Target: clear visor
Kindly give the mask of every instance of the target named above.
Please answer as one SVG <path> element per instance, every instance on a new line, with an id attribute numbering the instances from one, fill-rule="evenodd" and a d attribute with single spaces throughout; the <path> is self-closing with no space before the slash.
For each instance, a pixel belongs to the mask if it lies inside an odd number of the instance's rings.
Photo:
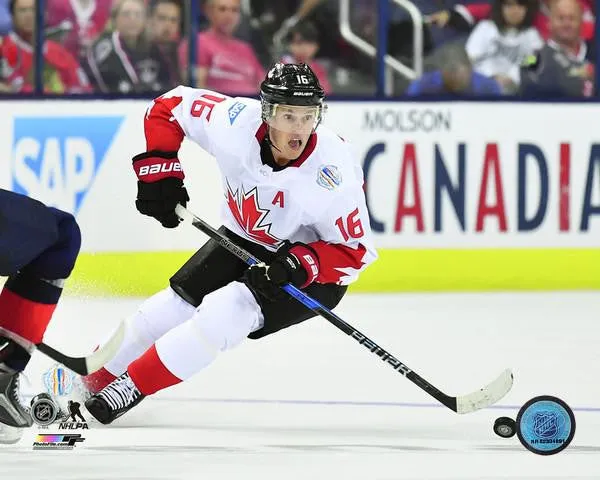
<path id="1" fill-rule="evenodd" d="M 266 116 L 266 121 L 269 126 L 280 131 L 288 133 L 309 134 L 316 128 L 321 118 L 322 110 L 322 106 L 297 106 L 277 104 L 268 104 L 268 112 Z"/>

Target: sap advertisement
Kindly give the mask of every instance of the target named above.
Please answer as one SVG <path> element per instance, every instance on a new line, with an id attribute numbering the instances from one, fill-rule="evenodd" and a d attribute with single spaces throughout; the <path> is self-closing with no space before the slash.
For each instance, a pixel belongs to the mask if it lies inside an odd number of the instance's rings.
<path id="1" fill-rule="evenodd" d="M 32 197 L 75 214 L 83 232 L 82 250 L 88 252 L 125 252 L 167 250 L 194 250 L 206 239 L 194 229 L 180 228 L 175 231 L 162 228 L 158 222 L 139 214 L 135 208 L 135 201 L 137 185 L 130 158 L 145 150 L 143 120 L 149 101 L 48 101 L 43 102 L 0 102 L 0 110 L 10 114 L 0 116 L 0 129 L 2 136 L 0 143 L 0 186 Z M 186 174 L 186 181 L 192 200 L 189 207 L 216 225 L 219 221 L 219 203 L 222 197 L 219 174 L 211 158 L 190 142 L 184 142 L 181 155 Z"/>
<path id="2" fill-rule="evenodd" d="M 600 115 L 600 107 L 589 105 L 358 102 L 332 102 L 324 122 L 351 143 L 364 168 L 365 190 L 371 217 L 370 222 L 379 248 L 600 247 L 600 142 L 595 126 Z M 143 121 L 148 101 L 48 101 L 44 102 L 0 102 L 0 132 L 0 186 L 37 198 L 48 204 L 75 213 L 84 231 L 84 251 L 130 251 L 194 249 L 203 241 L 194 229 L 167 230 L 151 219 L 139 215 L 135 209 L 136 178 L 131 167 L 131 157 L 145 149 Z M 213 224 L 219 225 L 219 210 L 223 195 L 219 173 L 212 158 L 190 142 L 184 142 L 181 157 L 191 198 L 190 208 Z"/>

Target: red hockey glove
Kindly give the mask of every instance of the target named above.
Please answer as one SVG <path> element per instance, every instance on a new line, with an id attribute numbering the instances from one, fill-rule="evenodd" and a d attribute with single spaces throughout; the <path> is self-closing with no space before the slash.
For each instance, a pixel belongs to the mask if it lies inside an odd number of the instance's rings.
<path id="1" fill-rule="evenodd" d="M 138 192 L 136 202 L 136 207 L 140 213 L 155 218 L 166 228 L 173 228 L 179 226 L 180 220 L 175 213 L 175 208 L 178 203 L 185 207 L 189 197 L 183 184 L 184 174 L 176 152 L 150 151 L 138 155 L 133 158 L 133 167 L 138 178 Z"/>
<path id="2" fill-rule="evenodd" d="M 272 283 L 279 286 L 287 283 L 291 283 L 298 288 L 304 288 L 311 284 L 317 277 L 319 273 L 319 261 L 318 256 L 314 249 L 307 245 L 302 243 L 297 243 L 291 244 L 287 241 L 283 246 L 278 249 L 275 259 L 270 264 L 267 270 L 267 275 Z"/>

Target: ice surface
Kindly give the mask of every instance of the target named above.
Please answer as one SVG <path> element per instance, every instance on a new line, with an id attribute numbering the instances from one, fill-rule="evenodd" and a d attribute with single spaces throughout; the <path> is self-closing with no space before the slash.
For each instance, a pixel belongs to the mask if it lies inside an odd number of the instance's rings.
<path id="1" fill-rule="evenodd" d="M 260 341 L 250 341 L 220 357 L 217 362 L 188 382 L 143 401 L 135 410 L 109 427 L 91 423 L 89 430 L 79 431 L 87 439 L 72 451 L 43 452 L 31 450 L 35 433 L 58 433 L 57 429 L 27 431 L 18 445 L 0 446 L 0 478 L 5 479 L 260 479 L 363 479 L 400 480 L 600 479 L 600 293 L 517 294 L 355 295 L 346 297 L 337 313 L 438 387 L 451 395 L 467 393 L 485 384 L 507 367 L 513 368 L 516 384 L 499 407 L 461 416 L 435 405 L 430 397 L 320 317 Z M 515 417 L 520 404 L 541 393 L 559 396 L 575 409 L 577 432 L 569 449 L 548 458 L 525 451 L 516 437 L 502 440 L 491 431 L 494 418 L 503 415 Z M 85 354 L 123 317 L 134 311 L 140 299 L 73 299 L 66 296 L 46 337 L 47 343 L 73 354 Z M 42 392 L 41 374 L 52 363 L 37 353 L 27 373 L 35 387 Z"/>

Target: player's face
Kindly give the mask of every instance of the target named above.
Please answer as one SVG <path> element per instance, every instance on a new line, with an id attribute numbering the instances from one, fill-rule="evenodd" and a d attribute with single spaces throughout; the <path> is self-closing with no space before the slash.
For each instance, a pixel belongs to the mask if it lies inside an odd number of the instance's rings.
<path id="1" fill-rule="evenodd" d="M 300 106 L 276 105 L 272 115 L 268 122 L 271 127 L 280 131 L 293 134 L 298 134 L 303 135 L 311 133 L 317 125 L 320 107 L 314 106 Z"/>
<path id="2" fill-rule="evenodd" d="M 298 158 L 306 146 L 309 136 L 317 126 L 320 107 L 312 107 L 280 105 L 276 105 L 272 115 L 268 122 L 270 127 L 272 141 L 280 151 L 276 155 L 286 160 L 292 160 Z"/>
<path id="3" fill-rule="evenodd" d="M 271 127 L 270 131 L 271 141 L 279 150 L 278 152 L 274 152 L 276 159 L 282 159 L 288 161 L 294 160 L 300 156 L 306 146 L 311 133 L 293 133 L 281 131 Z"/>

